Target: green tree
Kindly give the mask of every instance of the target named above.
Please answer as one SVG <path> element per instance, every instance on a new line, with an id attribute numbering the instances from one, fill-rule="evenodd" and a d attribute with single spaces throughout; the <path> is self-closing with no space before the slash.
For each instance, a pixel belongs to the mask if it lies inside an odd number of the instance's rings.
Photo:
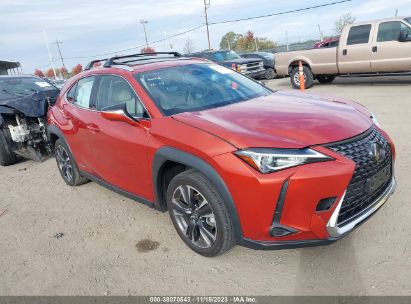
<path id="1" fill-rule="evenodd" d="M 349 24 L 353 24 L 354 23 L 356 19 L 350 14 L 352 13 L 349 13 L 342 15 L 339 19 L 335 21 L 335 30 L 338 35 L 340 35 L 344 27 Z"/>
<path id="2" fill-rule="evenodd" d="M 256 37 L 252 31 L 248 31 L 244 35 L 235 33 L 231 31 L 225 34 L 222 38 L 220 44 L 220 49 L 228 49 L 237 51 L 242 52 L 249 52 L 256 51 L 257 47 L 259 50 L 270 49 L 275 48 L 278 44 L 273 41 L 266 38 L 260 37 Z"/>
<path id="3" fill-rule="evenodd" d="M 242 35 L 234 33 L 233 31 L 230 31 L 223 36 L 220 43 L 220 49 L 224 50 L 225 49 L 229 49 L 231 50 L 236 49 L 237 44 L 238 40 Z"/>

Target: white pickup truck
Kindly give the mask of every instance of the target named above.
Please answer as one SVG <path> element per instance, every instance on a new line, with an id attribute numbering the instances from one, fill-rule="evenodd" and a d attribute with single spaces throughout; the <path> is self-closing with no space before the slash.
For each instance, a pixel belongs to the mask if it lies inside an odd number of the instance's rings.
<path id="1" fill-rule="evenodd" d="M 343 29 L 338 46 L 329 48 L 322 48 L 309 50 L 277 53 L 275 57 L 277 75 L 289 75 L 293 87 L 299 88 L 300 84 L 298 72 L 299 61 L 303 63 L 303 68 L 306 88 L 312 87 L 314 80 L 318 80 L 321 83 L 327 83 L 331 82 L 339 75 L 362 74 L 371 74 L 402 73 L 411 71 L 411 17 L 407 18 L 401 18 L 397 17 L 388 19 L 364 22 L 348 25 Z"/>

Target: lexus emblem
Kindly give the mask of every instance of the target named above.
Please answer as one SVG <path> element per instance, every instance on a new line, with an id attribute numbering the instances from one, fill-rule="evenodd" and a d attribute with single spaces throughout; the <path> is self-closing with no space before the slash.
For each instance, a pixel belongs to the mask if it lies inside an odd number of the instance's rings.
<path id="1" fill-rule="evenodd" d="M 376 142 L 371 142 L 369 145 L 369 155 L 374 161 L 378 163 L 382 162 L 385 158 L 385 151 L 381 144 L 380 144 Z"/>

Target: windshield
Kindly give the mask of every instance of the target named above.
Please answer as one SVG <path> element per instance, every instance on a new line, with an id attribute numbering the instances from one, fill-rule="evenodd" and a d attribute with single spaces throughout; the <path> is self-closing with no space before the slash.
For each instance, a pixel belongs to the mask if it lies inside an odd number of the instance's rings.
<path id="1" fill-rule="evenodd" d="M 233 51 L 225 51 L 223 52 L 216 52 L 213 54 L 214 60 L 220 62 L 227 61 L 235 59 L 237 59 L 241 58 L 238 54 Z"/>
<path id="2" fill-rule="evenodd" d="M 192 65 L 179 66 L 140 73 L 135 75 L 135 77 L 148 93 L 161 111 L 166 115 L 171 115 L 183 112 L 190 112 L 197 111 L 219 107 L 271 94 L 271 91 L 258 83 L 246 77 L 227 68 L 214 64 L 190 64 Z"/>
<path id="3" fill-rule="evenodd" d="M 407 23 L 411 24 L 411 17 L 406 18 L 404 19 Z"/>
<path id="4" fill-rule="evenodd" d="M 11 96 L 21 96 L 30 95 L 36 92 L 43 91 L 47 91 L 57 89 L 51 85 L 47 82 L 41 79 L 33 77 L 22 77 L 20 78 L 12 77 L 9 78 L 0 78 L 0 96 L 10 97 Z"/>

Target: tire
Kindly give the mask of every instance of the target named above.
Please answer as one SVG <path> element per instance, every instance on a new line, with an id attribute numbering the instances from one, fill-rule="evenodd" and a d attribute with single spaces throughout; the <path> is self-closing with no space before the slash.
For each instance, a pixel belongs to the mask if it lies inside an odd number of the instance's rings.
<path id="1" fill-rule="evenodd" d="M 190 169 L 179 174 L 173 178 L 168 187 L 167 192 L 167 204 L 170 216 L 176 230 L 181 238 L 192 250 L 201 255 L 208 257 L 212 257 L 217 256 L 231 249 L 236 244 L 234 230 L 232 222 L 224 201 L 215 186 L 211 183 L 209 179 L 196 170 Z M 191 200 L 187 199 L 187 193 L 190 193 Z"/>
<path id="2" fill-rule="evenodd" d="M 319 82 L 323 84 L 325 84 L 333 82 L 335 78 L 335 76 L 331 75 L 317 75 L 316 77 Z"/>
<path id="3" fill-rule="evenodd" d="M 273 69 L 269 68 L 265 70 L 265 79 L 270 80 L 275 78 L 275 73 Z"/>
<path id="4" fill-rule="evenodd" d="M 3 166 L 7 166 L 15 164 L 18 160 L 17 155 L 12 152 L 9 146 L 5 136 L 3 132 L 7 132 L 4 130 L 0 128 L 0 165 Z"/>
<path id="5" fill-rule="evenodd" d="M 55 144 L 55 155 L 58 168 L 63 179 L 68 185 L 73 186 L 78 186 L 87 183 L 88 179 L 80 175 L 80 172 L 76 163 L 72 155 L 71 154 L 69 149 L 63 140 L 58 139 Z"/>
<path id="6" fill-rule="evenodd" d="M 314 77 L 312 72 L 309 67 L 305 66 L 303 66 L 303 71 L 305 79 L 305 88 L 307 89 L 312 87 L 313 85 Z M 294 88 L 299 89 L 300 89 L 299 72 L 299 67 L 297 66 L 292 69 L 290 76 L 291 83 Z"/>

